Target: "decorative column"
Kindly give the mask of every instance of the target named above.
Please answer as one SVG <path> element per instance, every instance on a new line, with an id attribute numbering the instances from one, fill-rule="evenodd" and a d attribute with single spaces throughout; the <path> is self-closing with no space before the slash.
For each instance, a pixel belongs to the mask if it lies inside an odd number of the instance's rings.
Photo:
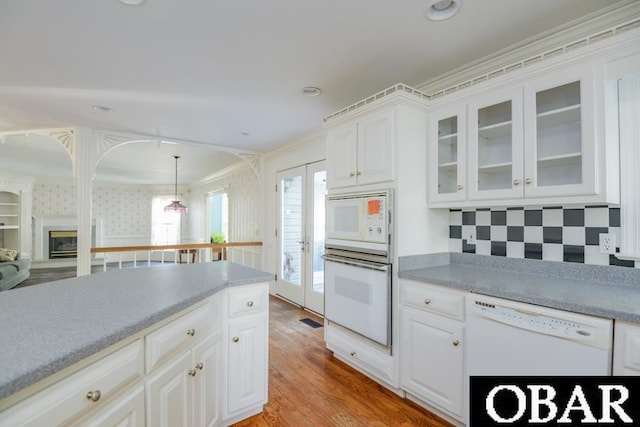
<path id="1" fill-rule="evenodd" d="M 91 256 L 92 212 L 92 181 L 95 177 L 96 165 L 97 161 L 96 156 L 96 145 L 93 135 L 93 130 L 89 128 L 77 128 L 75 138 L 74 165 L 74 173 L 76 181 L 77 201 L 77 227 L 78 231 L 77 244 L 77 276 L 87 275 L 91 274 Z"/>

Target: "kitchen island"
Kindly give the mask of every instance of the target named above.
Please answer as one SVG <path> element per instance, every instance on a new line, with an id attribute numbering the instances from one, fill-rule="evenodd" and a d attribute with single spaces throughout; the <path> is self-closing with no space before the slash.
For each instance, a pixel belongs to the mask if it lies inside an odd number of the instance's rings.
<path id="1" fill-rule="evenodd" d="M 147 406 L 150 398 L 150 385 L 154 375 L 203 342 L 211 343 L 210 347 L 222 344 L 217 359 L 220 363 L 215 380 L 220 387 L 239 386 L 226 373 L 241 373 L 244 368 L 257 368 L 261 381 L 246 387 L 258 387 L 251 402 L 226 402 L 223 408 L 225 422 L 243 416 L 247 407 L 253 412 L 266 401 L 266 381 L 268 322 L 268 283 L 274 277 L 270 274 L 228 262 L 215 262 L 117 270 L 44 284 L 0 293 L 0 361 L 0 426 L 4 426 L 11 415 L 31 400 L 31 396 L 64 383 L 67 379 L 120 351 L 132 346 L 137 348 L 130 350 L 134 374 L 123 380 L 122 388 L 127 390 L 136 385 L 145 388 Z M 109 400 L 103 391 L 101 399 L 87 394 L 91 390 L 81 390 L 83 403 Z M 214 393 L 217 400 L 230 394 L 239 396 L 248 390 L 225 390 L 225 393 Z M 237 355 L 250 351 L 255 358 L 248 360 Z M 185 376 L 196 377 L 197 370 L 187 369 Z M 87 410 L 83 409 L 71 419 L 83 418 Z M 235 366 L 243 361 L 250 367 Z M 202 362 L 193 364 L 200 370 Z M 185 414 L 193 411 L 182 408 Z M 250 328 L 244 330 L 248 320 Z"/>

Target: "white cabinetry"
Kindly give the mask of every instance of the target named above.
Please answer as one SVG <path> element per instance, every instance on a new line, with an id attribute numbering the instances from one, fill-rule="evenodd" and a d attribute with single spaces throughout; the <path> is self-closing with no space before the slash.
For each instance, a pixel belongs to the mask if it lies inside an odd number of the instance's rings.
<path id="1" fill-rule="evenodd" d="M 613 376 L 640 376 L 640 324 L 615 320 L 614 338 L 613 361 Z"/>
<path id="2" fill-rule="evenodd" d="M 467 141 L 460 138 L 462 113 L 454 113 L 451 106 L 436 110 L 431 115 L 432 128 L 446 126 L 448 118 L 457 117 L 457 154 L 467 152 L 467 183 L 462 182 L 464 174 L 457 170 L 454 180 L 453 170 L 465 166 L 460 162 L 447 164 L 443 159 L 442 139 L 432 130 L 429 135 L 430 154 L 429 195 L 431 207 L 450 207 L 563 203 L 615 203 L 619 202 L 617 155 L 616 143 L 605 139 L 603 114 L 597 114 L 603 102 L 604 84 L 597 67 L 588 66 L 556 73 L 552 76 L 540 77 L 502 91 L 479 94 L 467 104 Z M 450 172 L 446 182 L 447 176 L 435 171 L 448 168 Z M 466 105 L 460 103 L 457 107 L 461 112 Z M 468 191 L 459 191 L 466 185 Z"/>
<path id="3" fill-rule="evenodd" d="M 221 423 L 220 410 L 221 405 L 220 386 L 215 380 L 220 379 L 221 363 L 219 350 L 222 320 L 221 300 L 217 297 L 146 336 L 146 347 L 147 371 L 151 373 L 146 382 L 147 401 L 150 425 L 189 425 L 207 427 Z"/>
<path id="4" fill-rule="evenodd" d="M 94 362 L 79 369 L 0 412 L 0 427 L 57 425 L 90 426 L 180 426 L 211 427 L 230 424 L 260 412 L 267 400 L 268 348 L 268 283 L 261 283 L 222 291 L 205 301 L 129 339 L 124 347 L 116 345 L 114 350 L 105 350 L 103 355 Z"/>
<path id="5" fill-rule="evenodd" d="M 400 287 L 401 310 L 400 308 L 401 352 L 400 370 L 401 374 L 401 387 L 408 393 L 408 397 L 432 409 L 436 409 L 458 420 L 463 418 L 464 383 L 464 292 L 447 289 L 432 285 L 401 280 Z"/>
<path id="6" fill-rule="evenodd" d="M 448 201 L 458 201 L 466 199 L 466 124 L 466 109 L 463 105 L 440 111 L 429 116 L 429 128 L 428 139 L 431 143 L 428 150 L 429 167 L 429 192 L 431 200 Z"/>
<path id="7" fill-rule="evenodd" d="M 224 420 L 233 422 L 259 412 L 267 401 L 268 367 L 267 357 L 268 339 L 267 331 L 268 317 L 268 290 L 266 286 L 261 285 L 257 287 L 246 287 L 230 290 L 228 294 L 228 313 L 229 319 L 225 338 L 227 367 L 224 384 Z"/>
<path id="8" fill-rule="evenodd" d="M 398 385 L 397 376 L 394 372 L 394 361 L 389 351 L 389 349 L 349 331 L 333 323 L 328 323 L 326 331 L 326 344 L 328 349 L 334 352 L 334 356 L 353 366 L 370 377 L 389 386 L 393 389 L 397 389 Z"/>
<path id="9" fill-rule="evenodd" d="M 119 418 L 144 422 L 144 410 L 140 412 L 138 395 L 144 373 L 143 345 L 140 339 L 80 370 L 49 387 L 26 399 L 1 414 L 0 427 L 33 426 L 74 424 L 82 418 L 95 420 Z M 96 422 L 86 424 L 102 425 Z"/>
<path id="10" fill-rule="evenodd" d="M 521 88 L 506 92 L 483 97 L 469 104 L 469 137 L 468 141 L 469 157 L 469 199 L 501 199 L 522 197 L 523 152 L 522 95 Z"/>
<path id="11" fill-rule="evenodd" d="M 377 183 L 394 180 L 394 109 L 373 113 L 329 131 L 327 137 L 327 185 L 329 189 Z"/>

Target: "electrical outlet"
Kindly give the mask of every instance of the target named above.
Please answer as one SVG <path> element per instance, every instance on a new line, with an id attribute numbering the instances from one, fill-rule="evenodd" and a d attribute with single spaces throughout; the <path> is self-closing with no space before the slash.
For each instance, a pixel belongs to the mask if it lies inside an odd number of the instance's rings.
<path id="1" fill-rule="evenodd" d="M 466 235 L 467 244 L 474 245 L 476 244 L 476 238 L 475 231 L 473 230 L 469 231 L 468 231 Z"/>
<path id="2" fill-rule="evenodd" d="M 616 238 L 615 234 L 607 233 L 599 233 L 599 247 L 601 253 L 614 254 L 616 253 Z"/>

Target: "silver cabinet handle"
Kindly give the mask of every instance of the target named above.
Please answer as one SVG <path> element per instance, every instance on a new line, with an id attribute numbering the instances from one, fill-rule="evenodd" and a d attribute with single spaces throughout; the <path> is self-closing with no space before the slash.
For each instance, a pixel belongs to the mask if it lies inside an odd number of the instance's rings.
<path id="1" fill-rule="evenodd" d="M 194 369 L 192 369 L 187 372 L 189 376 L 195 377 L 197 373 L 198 372 Z"/>
<path id="2" fill-rule="evenodd" d="M 195 365 L 196 369 L 201 370 L 203 369 L 203 363 L 201 362 Z"/>
<path id="3" fill-rule="evenodd" d="M 352 171 L 350 174 L 349 172 L 349 177 L 354 177 L 355 175 Z"/>
<path id="4" fill-rule="evenodd" d="M 253 307 L 253 301 L 249 301 L 245 304 L 249 307 Z"/>
<path id="5" fill-rule="evenodd" d="M 530 178 L 526 178 L 525 180 L 525 184 L 530 184 L 532 183 L 532 179 Z"/>
<path id="6" fill-rule="evenodd" d="M 424 300 L 424 304 L 427 305 L 431 303 L 431 300 L 427 298 L 427 299 Z"/>
<path id="7" fill-rule="evenodd" d="M 458 190 L 462 190 L 464 188 L 463 185 L 457 185 L 457 188 Z"/>
<path id="8" fill-rule="evenodd" d="M 516 186 L 520 184 L 520 180 L 516 179 L 514 179 L 513 182 L 514 185 Z"/>
<path id="9" fill-rule="evenodd" d="M 236 336 L 232 338 L 232 341 L 236 343 L 239 341 L 239 337 Z"/>
<path id="10" fill-rule="evenodd" d="M 196 335 L 195 334 L 195 329 L 189 329 L 186 331 L 187 335 L 192 336 Z"/>
<path id="11" fill-rule="evenodd" d="M 362 172 L 361 171 L 357 171 L 356 174 L 357 176 L 361 176 L 362 174 Z"/>
<path id="12" fill-rule="evenodd" d="M 454 340 L 452 344 L 457 347 L 460 343 L 459 340 Z"/>
<path id="13" fill-rule="evenodd" d="M 98 390 L 93 390 L 95 391 L 90 391 L 86 394 L 86 398 L 91 401 L 96 402 L 101 398 L 101 392 Z"/>
<path id="14" fill-rule="evenodd" d="M 355 357 L 357 353 L 354 351 L 355 352 L 351 352 L 350 355 L 353 357 Z"/>

